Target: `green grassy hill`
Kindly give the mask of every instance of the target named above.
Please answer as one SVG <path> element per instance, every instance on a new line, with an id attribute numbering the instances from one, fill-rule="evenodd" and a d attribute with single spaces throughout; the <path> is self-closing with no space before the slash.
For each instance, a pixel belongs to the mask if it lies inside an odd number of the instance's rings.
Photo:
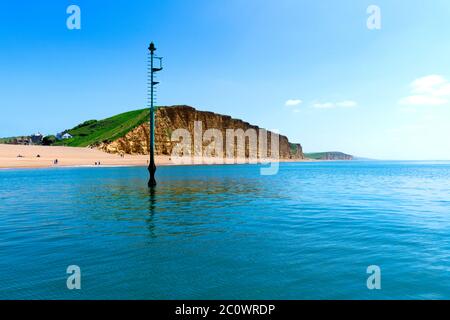
<path id="1" fill-rule="evenodd" d="M 106 141 L 113 141 L 123 136 L 127 133 L 148 120 L 149 118 L 149 109 L 142 109 L 124 113 L 102 120 L 90 120 L 78 125 L 72 129 L 66 131 L 74 138 L 58 141 L 53 145 L 62 145 L 76 147 L 85 147 Z"/>
<path id="2" fill-rule="evenodd" d="M 353 156 L 351 155 L 340 152 L 332 151 L 334 152 L 325 152 L 309 153 L 305 153 L 305 157 L 310 159 L 317 160 L 353 160 Z"/>
<path id="3" fill-rule="evenodd" d="M 12 137 L 10 138 L 0 138 L 0 144 L 5 144 L 10 142 L 13 138 Z"/>
<path id="4" fill-rule="evenodd" d="M 316 153 L 305 153 L 305 157 L 309 158 L 310 159 L 318 160 L 322 159 L 326 157 L 326 152 L 318 152 Z"/>

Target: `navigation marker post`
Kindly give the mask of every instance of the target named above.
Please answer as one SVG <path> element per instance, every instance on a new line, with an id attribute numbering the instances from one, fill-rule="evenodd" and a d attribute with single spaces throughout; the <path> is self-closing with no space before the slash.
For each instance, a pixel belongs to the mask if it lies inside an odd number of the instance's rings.
<path id="1" fill-rule="evenodd" d="M 150 151 L 149 149 L 150 156 L 150 160 L 148 168 L 150 174 L 150 178 L 148 184 L 149 187 L 153 187 L 156 186 L 156 181 L 155 177 L 156 167 L 154 156 L 154 152 L 155 140 L 154 136 L 155 126 L 155 114 L 154 110 L 155 94 L 155 87 L 159 82 L 155 81 L 155 73 L 162 70 L 162 57 L 158 57 L 154 56 L 154 51 L 156 51 L 156 48 L 153 42 L 151 42 L 148 49 L 150 52 L 150 61 L 148 77 L 149 95 L 150 121 Z M 155 66 L 154 61 L 155 59 L 159 62 L 158 66 Z"/>

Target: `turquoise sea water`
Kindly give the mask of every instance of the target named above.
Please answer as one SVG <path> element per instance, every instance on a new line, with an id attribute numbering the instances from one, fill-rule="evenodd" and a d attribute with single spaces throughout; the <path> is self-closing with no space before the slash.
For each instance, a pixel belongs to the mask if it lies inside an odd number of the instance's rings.
<path id="1" fill-rule="evenodd" d="M 147 168 L 72 168 L 24 170 L 0 170 L 0 298 L 37 299 L 362 299 L 435 299 L 450 298 L 450 162 L 323 162 L 319 163 L 281 163 L 279 174 L 272 176 L 260 176 L 257 165 L 170 167 L 159 167 L 158 172 L 158 185 L 154 193 L 147 190 Z M 81 269 L 81 290 L 68 290 L 66 286 L 66 267 L 77 264 Z M 377 264 L 381 269 L 381 290 L 368 290 L 366 286 L 366 267 Z"/>

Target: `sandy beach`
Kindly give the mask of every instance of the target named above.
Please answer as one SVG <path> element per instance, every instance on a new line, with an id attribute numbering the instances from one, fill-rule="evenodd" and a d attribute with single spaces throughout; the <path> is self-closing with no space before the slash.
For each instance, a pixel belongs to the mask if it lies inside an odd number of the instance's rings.
<path id="1" fill-rule="evenodd" d="M 148 166 L 149 155 L 125 155 L 122 157 L 119 155 L 106 153 L 96 149 L 72 147 L 40 146 L 12 145 L 0 144 L 0 168 L 37 168 L 60 167 L 89 166 L 95 166 L 96 162 L 103 166 Z M 175 161 L 168 156 L 155 156 L 156 165 L 178 165 Z M 204 158 L 202 159 L 196 158 L 194 164 L 211 164 L 211 159 Z M 303 160 L 289 160 L 283 159 L 279 162 L 298 162 Z M 245 163 L 245 159 L 240 159 L 238 163 Z M 57 158 L 58 164 L 53 163 Z"/>
<path id="2" fill-rule="evenodd" d="M 144 155 L 126 155 L 122 158 L 120 155 L 110 154 L 94 149 L 87 148 L 65 147 L 10 145 L 0 144 L 0 168 L 41 168 L 50 167 L 73 166 L 94 166 L 96 162 L 100 162 L 101 166 L 146 166 L 149 157 Z M 160 165 L 169 165 L 170 161 L 168 156 L 156 156 L 156 162 Z M 54 162 L 57 158 L 59 164 L 55 165 Z"/>

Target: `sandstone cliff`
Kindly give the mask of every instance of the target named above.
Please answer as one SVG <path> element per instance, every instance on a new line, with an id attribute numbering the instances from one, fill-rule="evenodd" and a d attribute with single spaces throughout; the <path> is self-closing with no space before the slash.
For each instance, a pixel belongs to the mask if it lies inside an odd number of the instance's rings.
<path id="1" fill-rule="evenodd" d="M 172 106 L 170 107 L 159 107 L 156 112 L 155 116 L 156 120 L 155 129 L 155 149 L 157 155 L 171 155 L 173 147 L 177 142 L 171 141 L 172 133 L 177 129 L 182 128 L 188 130 L 191 135 L 194 136 L 194 125 L 195 121 L 201 121 L 203 134 L 207 129 L 217 129 L 221 131 L 226 138 L 226 129 L 241 129 L 245 131 L 248 129 L 254 129 L 259 133 L 259 127 L 229 116 L 217 114 L 212 112 L 198 111 L 190 106 Z M 96 146 L 98 148 L 109 153 L 142 154 L 149 154 L 149 123 L 144 123 L 130 131 L 124 136 L 114 141 L 108 142 L 104 142 Z M 281 159 L 304 159 L 303 151 L 300 144 L 294 144 L 289 142 L 287 137 L 279 135 L 279 154 Z M 245 142 L 245 156 L 248 157 L 250 145 Z M 270 154 L 270 133 L 268 130 L 268 139 L 267 148 Z M 205 146 L 211 143 L 211 141 L 207 141 L 202 144 Z M 197 150 L 192 150 L 193 155 Z"/>

